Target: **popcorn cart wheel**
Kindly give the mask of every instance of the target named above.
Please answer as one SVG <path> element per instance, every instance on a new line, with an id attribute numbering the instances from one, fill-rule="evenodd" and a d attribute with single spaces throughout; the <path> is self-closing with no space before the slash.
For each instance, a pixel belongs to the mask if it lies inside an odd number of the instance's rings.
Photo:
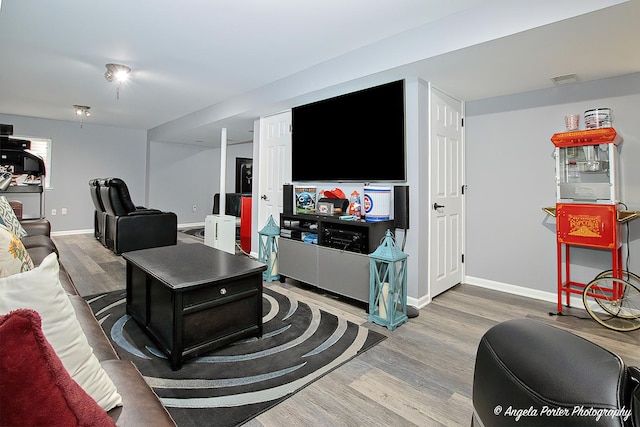
<path id="1" fill-rule="evenodd" d="M 583 295 L 583 302 L 588 313 L 595 321 L 609 329 L 626 332 L 640 329 L 640 277 L 631 272 L 623 271 L 619 278 L 615 277 L 613 270 L 608 270 L 601 273 L 584 288 Z"/>

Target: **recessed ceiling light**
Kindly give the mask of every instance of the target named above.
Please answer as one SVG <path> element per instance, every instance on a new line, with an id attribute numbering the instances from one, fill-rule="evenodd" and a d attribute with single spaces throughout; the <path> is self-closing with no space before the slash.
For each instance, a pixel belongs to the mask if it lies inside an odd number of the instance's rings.
<path id="1" fill-rule="evenodd" d="M 562 85 L 566 84 L 575 83 L 579 81 L 577 76 L 574 72 L 573 74 L 568 74 L 556 76 L 551 78 L 551 79 L 555 85 Z"/>

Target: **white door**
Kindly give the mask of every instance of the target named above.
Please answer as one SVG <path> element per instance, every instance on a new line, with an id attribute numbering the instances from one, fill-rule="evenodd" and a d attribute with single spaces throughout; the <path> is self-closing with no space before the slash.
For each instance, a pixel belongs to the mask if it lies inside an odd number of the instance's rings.
<path id="1" fill-rule="evenodd" d="M 462 281 L 463 273 L 462 265 L 463 243 L 463 154 L 462 103 L 431 87 L 430 94 L 430 119 L 429 123 L 430 133 L 430 213 L 429 234 L 430 238 L 429 275 L 430 296 L 433 298 Z"/>
<path id="2" fill-rule="evenodd" d="M 291 111 L 262 118 L 260 122 L 259 169 L 258 209 L 257 222 L 258 231 L 262 229 L 271 214 L 275 222 L 279 223 L 279 215 L 283 209 L 283 184 L 291 182 Z"/>

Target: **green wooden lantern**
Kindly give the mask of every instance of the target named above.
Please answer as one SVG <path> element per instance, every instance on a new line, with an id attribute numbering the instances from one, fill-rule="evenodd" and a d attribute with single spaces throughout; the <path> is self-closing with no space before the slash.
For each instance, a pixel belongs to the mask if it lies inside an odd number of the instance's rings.
<path id="1" fill-rule="evenodd" d="M 385 236 L 380 246 L 370 255 L 370 276 L 369 321 L 386 327 L 392 330 L 404 323 L 408 320 L 407 311 L 407 289 L 406 262 L 408 255 L 395 245 L 395 241 L 391 232 L 387 229 Z"/>
<path id="2" fill-rule="evenodd" d="M 280 233 L 280 229 L 275 222 L 271 214 L 265 226 L 259 232 L 259 247 L 258 260 L 267 265 L 267 269 L 263 273 L 263 280 L 270 282 L 274 280 L 278 280 L 280 276 L 278 273 L 278 253 L 277 238 Z"/>

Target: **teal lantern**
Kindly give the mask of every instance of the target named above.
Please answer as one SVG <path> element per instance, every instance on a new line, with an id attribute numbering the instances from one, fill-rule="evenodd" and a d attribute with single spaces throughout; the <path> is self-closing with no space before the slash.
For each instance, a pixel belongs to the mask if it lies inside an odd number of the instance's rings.
<path id="1" fill-rule="evenodd" d="M 258 260 L 267 265 L 267 269 L 263 273 L 263 280 L 270 282 L 278 279 L 281 277 L 278 273 L 278 250 L 276 237 L 280 235 L 280 229 L 275 222 L 271 214 L 263 229 L 259 231 L 259 247 Z"/>
<path id="2" fill-rule="evenodd" d="M 370 260 L 370 276 L 369 321 L 386 327 L 392 330 L 404 323 L 408 320 L 407 311 L 407 287 L 406 262 L 408 255 L 395 245 L 395 240 L 388 228 L 381 244 L 373 253 L 369 254 Z"/>

